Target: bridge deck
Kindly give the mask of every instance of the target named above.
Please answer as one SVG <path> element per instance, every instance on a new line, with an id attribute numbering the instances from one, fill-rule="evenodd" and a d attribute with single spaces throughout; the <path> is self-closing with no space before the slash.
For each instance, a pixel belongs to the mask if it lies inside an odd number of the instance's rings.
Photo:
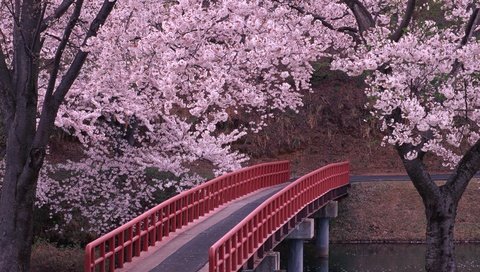
<path id="1" fill-rule="evenodd" d="M 126 264 L 120 271 L 126 271 L 145 272 L 149 271 L 156 272 L 173 272 L 208 271 L 208 249 L 212 245 L 257 207 L 271 196 L 290 183 L 284 183 L 279 185 L 266 188 L 253 193 L 220 207 L 212 213 L 199 219 L 192 224 L 179 231 L 163 241 L 158 243 L 155 247 L 148 251 L 143 253 L 131 263 Z"/>

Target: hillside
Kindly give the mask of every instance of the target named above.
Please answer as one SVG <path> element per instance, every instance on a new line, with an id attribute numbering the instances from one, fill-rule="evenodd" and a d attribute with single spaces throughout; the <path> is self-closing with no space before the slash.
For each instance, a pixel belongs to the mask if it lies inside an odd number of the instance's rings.
<path id="1" fill-rule="evenodd" d="M 304 106 L 298 113 L 288 112 L 270 121 L 269 126 L 257 134 L 249 135 L 236 148 L 250 155 L 253 162 L 280 159 L 290 159 L 294 165 L 295 174 L 303 174 L 328 163 L 346 160 L 350 160 L 353 174 L 370 173 L 404 173 L 403 166 L 396 152 L 392 146 L 380 147 L 382 136 L 378 124 L 369 113 L 365 106 L 367 99 L 363 91 L 365 87 L 361 78 L 351 78 L 340 72 L 329 71 L 324 68 L 317 71 L 312 81 L 314 92 L 304 94 Z M 442 170 L 439 162 L 427 159 L 432 170 L 437 172 Z"/>

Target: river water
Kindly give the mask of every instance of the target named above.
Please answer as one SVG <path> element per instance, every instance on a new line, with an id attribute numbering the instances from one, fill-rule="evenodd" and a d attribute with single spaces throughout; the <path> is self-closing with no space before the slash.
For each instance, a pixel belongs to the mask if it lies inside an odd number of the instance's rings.
<path id="1" fill-rule="evenodd" d="M 330 245 L 330 256 L 328 261 L 316 258 L 316 253 L 312 244 L 305 244 L 304 271 L 323 272 L 402 272 L 425 271 L 424 267 L 425 245 L 396 244 L 336 244 Z M 480 245 L 476 244 L 458 244 L 456 250 L 457 272 L 476 272 L 480 271 Z M 286 245 L 281 247 L 282 262 L 281 263 L 282 269 L 286 269 L 286 259 L 288 252 Z"/>

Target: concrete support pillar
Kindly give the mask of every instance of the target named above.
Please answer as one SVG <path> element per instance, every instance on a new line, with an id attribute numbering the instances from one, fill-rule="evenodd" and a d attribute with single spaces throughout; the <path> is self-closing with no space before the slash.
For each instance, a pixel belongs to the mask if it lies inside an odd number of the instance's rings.
<path id="1" fill-rule="evenodd" d="M 327 258 L 320 258 L 322 259 L 318 259 L 317 266 L 315 272 L 329 272 L 329 259 Z"/>
<path id="2" fill-rule="evenodd" d="M 319 257 L 324 258 L 328 257 L 329 253 L 329 223 L 330 219 L 328 218 L 318 218 L 318 223 L 316 239 L 315 243 L 316 247 Z"/>
<path id="3" fill-rule="evenodd" d="M 317 252 L 318 250 L 319 257 L 324 258 L 328 258 L 329 246 L 329 225 L 330 219 L 338 216 L 338 201 L 330 201 L 327 205 L 317 212 L 314 216 L 317 220 L 318 224 L 317 228 L 316 241 L 315 241 Z"/>
<path id="4" fill-rule="evenodd" d="M 298 272 L 303 272 L 303 254 L 304 240 L 309 240 L 313 238 L 314 230 L 314 219 L 307 218 L 302 222 L 298 225 L 295 228 L 286 238 L 290 240 L 289 243 L 289 248 L 288 267 L 287 271 Z"/>
<path id="5" fill-rule="evenodd" d="M 289 250 L 288 263 L 288 267 L 287 271 L 297 271 L 299 272 L 303 271 L 303 264 L 304 240 L 300 239 L 291 239 L 289 242 Z"/>
<path id="6" fill-rule="evenodd" d="M 280 267 L 280 252 L 269 251 L 265 256 L 258 266 L 254 269 L 245 269 L 241 271 L 245 272 L 281 272 Z"/>
<path id="7" fill-rule="evenodd" d="M 278 252 L 268 252 L 264 258 L 256 268 L 254 269 L 242 270 L 245 272 L 273 272 L 280 271 L 280 253 Z"/>

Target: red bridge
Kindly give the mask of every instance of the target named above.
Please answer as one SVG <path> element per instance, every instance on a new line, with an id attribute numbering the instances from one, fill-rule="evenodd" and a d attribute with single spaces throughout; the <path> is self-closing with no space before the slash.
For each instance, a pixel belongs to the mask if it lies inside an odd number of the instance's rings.
<path id="1" fill-rule="evenodd" d="M 300 224 L 330 202 L 346 195 L 349 182 L 349 162 L 329 164 L 290 183 L 290 165 L 288 161 L 271 163 L 263 163 L 223 175 L 173 197 L 153 208 L 122 226 L 108 233 L 87 245 L 85 249 L 85 272 L 102 271 L 183 271 L 219 271 L 223 272 L 254 269 L 274 247 L 289 235 Z"/>

